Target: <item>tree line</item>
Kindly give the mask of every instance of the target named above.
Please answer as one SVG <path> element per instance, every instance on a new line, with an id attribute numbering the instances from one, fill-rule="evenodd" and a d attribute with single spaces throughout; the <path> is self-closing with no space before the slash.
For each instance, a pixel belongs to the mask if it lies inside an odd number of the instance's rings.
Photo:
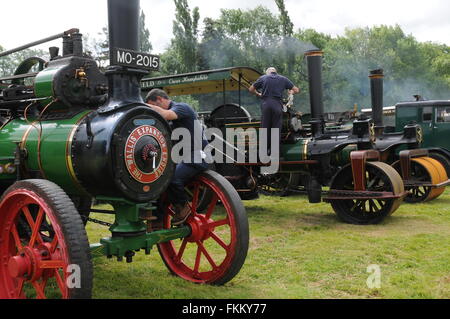
<path id="1" fill-rule="evenodd" d="M 346 29 L 343 35 L 335 37 L 309 29 L 299 28 L 295 29 L 283 0 L 274 0 L 278 8 L 278 12 L 273 12 L 262 5 L 250 10 L 232 9 L 222 9 L 219 17 L 215 19 L 207 17 L 200 21 L 201 10 L 197 7 L 191 9 L 187 0 L 173 0 L 175 5 L 173 25 L 173 37 L 168 47 L 161 55 L 161 71 L 150 76 L 178 74 L 234 66 L 250 66 L 262 72 L 269 66 L 275 66 L 280 73 L 290 78 L 303 92 L 297 99 L 301 111 L 307 111 L 309 107 L 308 87 L 304 51 L 314 49 L 324 50 L 324 101 L 327 111 L 340 111 L 352 109 L 354 104 L 364 107 L 370 106 L 370 90 L 368 78 L 369 70 L 383 67 L 385 74 L 385 105 L 392 105 L 400 101 L 411 100 L 413 95 L 418 94 L 429 99 L 450 99 L 450 49 L 448 45 L 429 42 L 419 42 L 411 35 L 406 34 L 399 25 L 389 26 L 383 25 L 371 27 Z M 86 49 L 104 68 L 108 63 L 107 27 L 97 37 L 85 36 Z M 151 34 L 145 24 L 145 14 L 141 12 L 140 26 L 141 50 L 152 51 Z M 0 73 L 10 75 L 14 65 L 21 56 L 12 56 L 8 60 L 0 59 Z M 44 52 L 31 52 L 37 54 Z"/>
<path id="2" fill-rule="evenodd" d="M 344 35 L 335 37 L 309 29 L 295 29 L 283 0 L 274 0 L 278 8 L 278 12 L 273 12 L 263 6 L 248 10 L 234 9 L 222 9 L 220 16 L 216 19 L 206 17 L 203 21 L 203 32 L 199 32 L 199 8 L 190 9 L 187 0 L 174 0 L 176 7 L 176 19 L 173 23 L 173 38 L 169 47 L 162 55 L 162 74 L 174 74 L 234 66 L 250 66 L 262 72 L 269 66 L 275 66 L 280 73 L 287 76 L 296 84 L 302 88 L 303 92 L 299 97 L 301 110 L 307 111 L 309 107 L 307 75 L 304 52 L 313 49 L 320 49 L 324 51 L 324 103 L 328 111 L 339 111 L 352 109 L 355 103 L 362 107 L 370 106 L 370 89 L 368 75 L 370 70 L 380 68 L 385 70 L 385 105 L 393 105 L 400 101 L 410 100 L 417 94 L 429 99 L 450 99 L 450 46 L 443 44 L 417 41 L 413 35 L 406 34 L 399 25 L 389 26 L 384 25 L 371 27 L 346 29 Z"/>

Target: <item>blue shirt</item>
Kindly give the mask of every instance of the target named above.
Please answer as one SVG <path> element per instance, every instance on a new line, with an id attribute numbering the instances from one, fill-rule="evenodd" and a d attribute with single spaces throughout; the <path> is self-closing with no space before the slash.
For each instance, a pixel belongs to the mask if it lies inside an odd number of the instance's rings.
<path id="1" fill-rule="evenodd" d="M 285 90 L 291 90 L 295 85 L 287 78 L 283 76 L 276 73 L 272 73 L 269 75 L 264 75 L 259 78 L 253 85 L 258 91 L 261 91 L 263 98 L 271 98 L 282 99 Z"/>
<path id="2" fill-rule="evenodd" d="M 197 114 L 188 104 L 184 103 L 179 103 L 171 101 L 169 108 L 169 110 L 175 112 L 178 118 L 172 121 L 172 129 L 174 130 L 178 128 L 186 128 L 190 132 L 191 138 L 191 153 L 194 154 L 194 153 L 198 154 L 209 144 L 204 133 L 203 128 Z M 195 143 L 195 138 L 198 137 L 197 143 Z"/>

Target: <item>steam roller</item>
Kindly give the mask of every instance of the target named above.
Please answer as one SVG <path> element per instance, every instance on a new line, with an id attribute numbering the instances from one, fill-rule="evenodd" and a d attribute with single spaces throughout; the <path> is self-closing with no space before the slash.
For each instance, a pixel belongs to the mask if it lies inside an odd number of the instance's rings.
<path id="1" fill-rule="evenodd" d="M 384 75 L 382 69 L 371 71 L 370 77 L 372 105 L 372 115 L 374 122 L 374 128 L 376 137 L 375 148 L 381 152 L 381 156 L 386 162 L 391 164 L 395 169 L 401 175 L 407 194 L 405 201 L 411 203 L 418 203 L 432 200 L 440 196 L 444 191 L 449 182 L 446 170 L 442 163 L 435 159 L 431 158 L 428 150 L 421 147 L 423 140 L 423 132 L 420 126 L 414 135 L 407 131 L 403 132 L 386 132 L 384 124 L 382 111 L 383 107 L 383 81 Z M 398 148 L 405 148 L 405 146 L 409 149 L 400 151 L 398 161 L 396 156 Z M 402 139 L 398 139 L 401 135 Z"/>
<path id="2" fill-rule="evenodd" d="M 448 178 L 445 168 L 439 161 L 427 156 L 415 158 L 410 159 L 410 164 L 409 176 L 403 177 L 404 181 L 405 187 L 408 192 L 408 194 L 405 199 L 406 202 L 411 203 L 427 202 L 437 198 L 445 191 L 445 183 L 447 182 Z M 400 159 L 391 165 L 400 173 L 402 173 L 401 162 Z"/>
<path id="3" fill-rule="evenodd" d="M 336 174 L 331 183 L 329 194 L 328 201 L 339 218 L 347 223 L 364 225 L 380 223 L 383 219 L 392 214 L 400 205 L 406 195 L 402 179 L 399 174 L 394 168 L 387 164 L 379 161 L 379 153 L 375 151 L 358 151 L 352 153 L 352 163 L 346 166 Z"/>

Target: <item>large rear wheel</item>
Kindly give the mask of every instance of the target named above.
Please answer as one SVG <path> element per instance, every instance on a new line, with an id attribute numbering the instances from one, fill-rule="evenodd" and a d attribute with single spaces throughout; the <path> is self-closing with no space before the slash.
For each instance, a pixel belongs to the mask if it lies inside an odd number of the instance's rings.
<path id="1" fill-rule="evenodd" d="M 93 201 L 94 200 L 90 197 L 77 197 L 73 196 L 75 197 L 71 197 L 71 199 L 77 210 L 81 216 L 84 225 L 86 225 L 90 214 Z"/>
<path id="2" fill-rule="evenodd" d="M 5 191 L 0 201 L 0 298 L 87 298 L 91 297 L 93 271 L 87 237 L 81 218 L 70 199 L 60 187 L 46 180 L 26 180 L 17 182 Z"/>
<path id="3" fill-rule="evenodd" d="M 340 219 L 347 223 L 356 224 L 378 224 L 386 217 L 393 213 L 399 206 L 402 201 L 401 197 L 397 198 L 369 199 L 337 199 L 329 200 L 335 212 Z M 394 195 L 399 196 L 404 192 L 403 182 L 399 174 L 390 166 L 381 162 L 367 162 L 365 171 L 366 191 L 373 192 L 390 192 Z M 336 175 L 331 183 L 330 192 L 334 190 L 343 191 L 354 191 L 354 185 L 352 171 L 352 167 L 349 165 L 341 169 Z"/>
<path id="4" fill-rule="evenodd" d="M 171 273 L 191 282 L 219 285 L 226 283 L 236 276 L 240 270 L 247 256 L 249 237 L 249 231 L 248 222 L 244 207 L 236 191 L 228 181 L 220 175 L 211 171 L 207 171 L 197 176 L 187 187 L 192 193 L 190 205 L 193 215 L 186 221 L 192 231 L 190 236 L 179 241 L 174 240 L 158 245 L 160 255 Z M 212 194 L 209 204 L 203 212 L 198 209 L 201 193 L 206 191 Z M 166 204 L 164 219 L 164 229 L 171 228 L 171 219 L 174 213 L 171 205 Z"/>

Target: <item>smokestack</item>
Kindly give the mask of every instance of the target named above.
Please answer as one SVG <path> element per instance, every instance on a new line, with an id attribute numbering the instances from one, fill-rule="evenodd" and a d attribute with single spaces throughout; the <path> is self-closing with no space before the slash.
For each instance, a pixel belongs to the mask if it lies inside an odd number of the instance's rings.
<path id="1" fill-rule="evenodd" d="M 101 113 L 109 112 L 115 109 L 135 103 L 143 103 L 140 87 L 140 80 L 149 72 L 147 71 L 119 65 L 115 65 L 116 57 L 114 56 L 117 52 L 116 49 L 122 49 L 134 51 L 139 51 L 139 22 L 140 0 L 108 0 L 108 19 L 109 33 L 110 65 L 105 73 L 108 78 L 108 102 L 98 111 Z"/>
<path id="2" fill-rule="evenodd" d="M 305 52 L 308 68 L 309 85 L 310 97 L 312 125 L 312 132 L 313 136 L 317 136 L 323 133 L 323 122 L 324 114 L 323 95 L 322 72 L 322 62 L 323 52 L 319 50 L 313 50 Z"/>
<path id="3" fill-rule="evenodd" d="M 374 122 L 377 135 L 382 132 L 383 128 L 383 77 L 384 79 L 383 69 L 378 69 L 376 70 L 372 70 L 369 75 L 371 88 L 372 113 L 372 118 Z"/>
<path id="4" fill-rule="evenodd" d="M 82 34 L 78 33 L 74 33 L 73 35 L 72 33 L 73 51 L 73 55 L 75 56 L 82 57 L 83 55 L 83 47 Z"/>
<path id="5" fill-rule="evenodd" d="M 139 20 L 140 0 L 108 0 L 108 14 L 109 36 L 110 57 L 110 61 L 114 61 L 113 52 L 115 48 L 127 49 L 135 51 L 139 51 Z"/>
<path id="6" fill-rule="evenodd" d="M 62 55 L 65 56 L 69 55 L 73 53 L 73 43 L 71 38 L 70 35 L 64 35 L 63 38 L 63 51 Z"/>

